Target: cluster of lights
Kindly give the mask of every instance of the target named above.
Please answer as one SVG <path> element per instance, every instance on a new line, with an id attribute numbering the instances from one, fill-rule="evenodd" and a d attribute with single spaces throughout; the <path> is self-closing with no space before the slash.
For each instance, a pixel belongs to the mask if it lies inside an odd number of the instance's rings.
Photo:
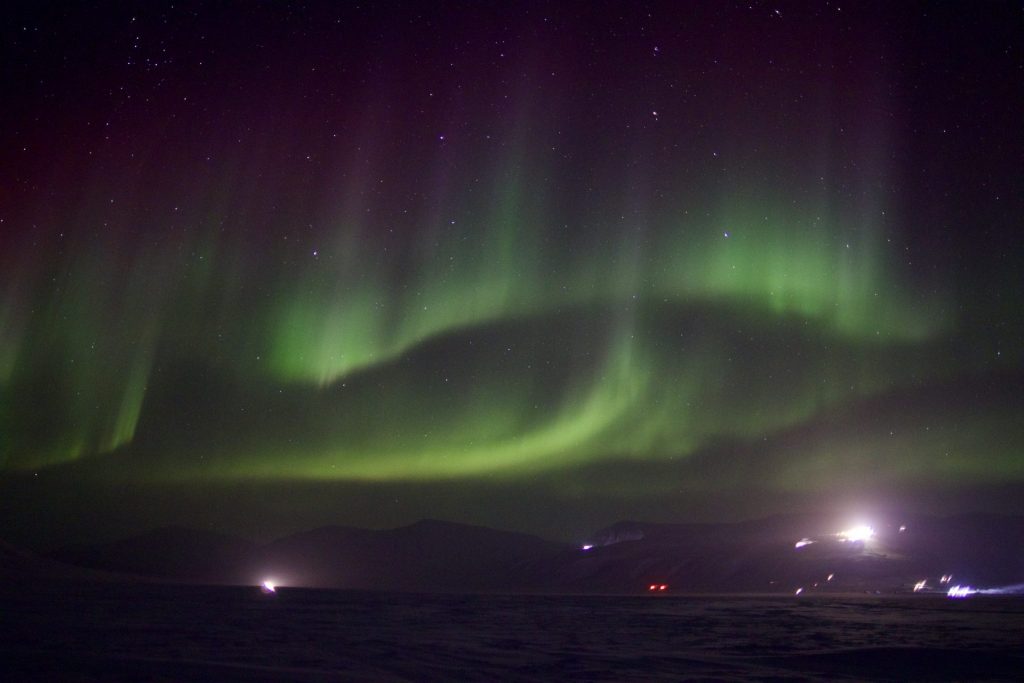
<path id="1" fill-rule="evenodd" d="M 866 525 L 859 525 L 837 532 L 833 537 L 844 543 L 864 543 L 873 538 L 876 533 L 873 527 Z M 804 537 L 794 543 L 794 549 L 800 549 L 818 542 L 820 539 Z M 904 532 L 907 528 L 904 526 L 900 526 L 900 532 Z"/>
<path id="2" fill-rule="evenodd" d="M 872 526 L 862 524 L 837 532 L 834 536 L 840 543 L 865 543 L 875 537 L 876 533 Z M 965 598 L 978 593 L 993 593 L 996 589 L 986 590 L 979 590 L 968 585 L 952 584 L 953 574 L 943 574 L 939 580 L 939 585 L 948 587 L 945 595 L 951 598 Z M 800 549 L 818 542 L 815 538 L 803 537 L 793 545 L 795 549 Z M 913 592 L 917 593 L 929 590 L 928 579 L 922 579 L 913 585 Z M 794 595 L 798 596 L 804 593 L 805 588 L 801 586 L 795 589 Z M 901 524 L 898 528 L 898 534 L 907 532 L 907 526 Z M 834 575 L 829 574 L 826 581 L 832 582 Z M 653 591 L 659 587 L 652 585 L 649 589 Z M 814 583 L 812 587 L 817 587 L 819 583 Z"/>
<path id="3" fill-rule="evenodd" d="M 938 579 L 939 586 L 945 587 L 947 597 L 955 598 L 963 598 L 978 593 L 992 593 L 998 589 L 976 589 L 968 585 L 958 584 L 952 584 L 953 574 L 944 574 Z M 924 578 L 913 585 L 913 593 L 924 592 L 931 592 L 932 588 L 928 584 L 928 579 Z"/>
<path id="4" fill-rule="evenodd" d="M 668 588 L 667 584 L 650 584 L 648 588 L 649 592 L 665 592 Z"/>

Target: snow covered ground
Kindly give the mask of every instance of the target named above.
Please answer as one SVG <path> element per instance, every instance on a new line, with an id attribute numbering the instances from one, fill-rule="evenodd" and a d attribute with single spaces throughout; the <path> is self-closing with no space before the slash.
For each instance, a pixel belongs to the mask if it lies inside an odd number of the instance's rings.
<path id="1" fill-rule="evenodd" d="M 51 582 L 0 587 L 0 676 L 1 680 L 140 681 L 210 680 L 227 681 L 388 681 L 679 680 L 684 678 L 813 680 L 860 679 L 918 680 L 1015 679 L 1024 669 L 1024 598 L 978 596 L 959 601 L 938 597 L 852 597 L 520 596 L 425 595 L 280 588 L 266 595 L 259 588 Z"/>

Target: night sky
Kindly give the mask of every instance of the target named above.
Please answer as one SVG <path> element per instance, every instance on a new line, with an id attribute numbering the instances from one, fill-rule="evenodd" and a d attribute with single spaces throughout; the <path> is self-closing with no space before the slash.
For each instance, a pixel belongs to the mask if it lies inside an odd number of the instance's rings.
<path id="1" fill-rule="evenodd" d="M 933 512 L 1024 511 L 1024 171 L 1024 31 L 1020 3 L 674 2 L 670 3 L 101 3 L 26 3 L 2 11 L 0 194 L 0 537 L 34 546 L 113 537 L 170 523 L 265 537 L 331 522 L 381 528 L 432 516 L 572 539 L 623 517 L 662 521 L 723 520 L 795 511 L 903 509 Z"/>

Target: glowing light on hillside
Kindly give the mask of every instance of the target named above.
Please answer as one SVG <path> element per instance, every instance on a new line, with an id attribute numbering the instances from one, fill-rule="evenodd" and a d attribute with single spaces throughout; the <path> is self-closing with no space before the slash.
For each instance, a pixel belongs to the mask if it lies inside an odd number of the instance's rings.
<path id="1" fill-rule="evenodd" d="M 265 580 L 261 585 L 261 591 L 265 594 L 271 594 L 276 593 L 276 586 L 274 582 L 270 580 Z"/>
<path id="2" fill-rule="evenodd" d="M 875 533 L 872 527 L 865 525 L 861 525 L 838 532 L 837 537 L 844 542 L 864 542 L 873 537 Z"/>
<path id="3" fill-rule="evenodd" d="M 581 546 L 581 550 L 585 551 L 589 551 L 590 550 L 594 547 L 593 544 L 585 544 Z"/>
<path id="4" fill-rule="evenodd" d="M 803 538 L 795 543 L 794 547 L 797 549 L 813 544 L 815 541 L 809 538 Z"/>

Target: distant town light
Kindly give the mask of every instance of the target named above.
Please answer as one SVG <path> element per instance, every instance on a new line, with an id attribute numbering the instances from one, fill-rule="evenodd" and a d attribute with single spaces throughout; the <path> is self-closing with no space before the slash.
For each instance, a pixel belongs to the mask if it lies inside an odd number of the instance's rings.
<path id="1" fill-rule="evenodd" d="M 275 583 L 270 580 L 265 580 L 261 585 L 261 591 L 265 594 L 271 594 L 276 593 L 276 587 Z"/>
<path id="2" fill-rule="evenodd" d="M 589 551 L 590 550 L 594 547 L 593 544 L 585 544 L 581 546 L 581 550 L 585 551 Z"/>

